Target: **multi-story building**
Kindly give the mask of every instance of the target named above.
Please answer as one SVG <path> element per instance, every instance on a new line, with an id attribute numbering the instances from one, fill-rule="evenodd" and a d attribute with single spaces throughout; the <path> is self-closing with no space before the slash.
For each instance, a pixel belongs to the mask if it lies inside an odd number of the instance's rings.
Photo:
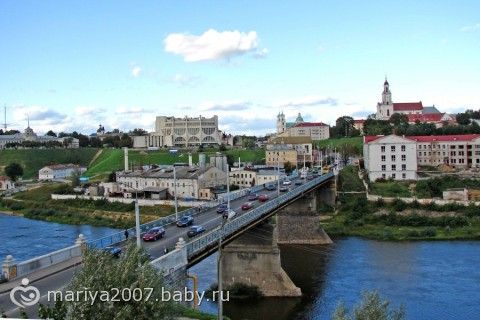
<path id="1" fill-rule="evenodd" d="M 436 166 L 444 164 L 456 168 L 469 168 L 471 167 L 480 168 L 480 134 L 467 134 L 465 135 L 418 136 L 401 137 L 393 135 L 385 136 L 368 136 L 364 137 L 364 159 L 365 167 L 368 171 L 370 180 L 373 181 L 379 178 L 410 179 L 415 179 L 417 166 Z M 412 152 L 412 145 L 415 145 L 414 152 Z M 415 174 L 411 173 L 414 169 Z"/>
<path id="2" fill-rule="evenodd" d="M 167 188 L 167 191 L 170 196 L 175 196 L 175 178 L 176 180 L 176 187 L 177 197 L 182 198 L 205 199 L 206 195 L 212 195 L 208 190 L 217 187 L 226 185 L 226 173 L 215 167 L 204 167 L 206 168 L 185 166 L 186 167 L 175 167 L 175 174 L 173 167 L 167 168 L 157 168 L 146 170 L 142 170 L 130 172 L 117 172 L 116 181 L 126 187 L 134 191 L 142 191 L 148 188 Z"/>
<path id="3" fill-rule="evenodd" d="M 229 177 L 230 179 L 229 183 L 238 186 L 241 188 L 247 188 L 258 185 L 261 185 L 277 181 L 278 177 L 278 170 L 265 170 L 243 169 L 239 169 L 237 170 L 231 171 Z"/>
<path id="4" fill-rule="evenodd" d="M 270 139 L 266 147 L 266 165 L 271 166 L 276 166 L 278 162 L 281 166 L 288 162 L 295 166 L 299 163 L 313 163 L 313 150 L 312 139 L 309 137 L 281 137 L 277 136 L 277 137 Z"/>
<path id="5" fill-rule="evenodd" d="M 321 122 L 305 122 L 299 112 L 295 122 L 286 122 L 284 112 L 277 114 L 277 137 L 309 137 L 313 140 L 317 141 L 327 139 L 329 138 L 329 125 L 325 124 Z"/>
<path id="6" fill-rule="evenodd" d="M 218 115 L 210 118 L 206 118 L 201 116 L 197 117 L 187 117 L 181 118 L 162 116 L 156 117 L 155 126 L 155 131 L 146 135 L 133 137 L 133 144 L 134 148 L 145 148 L 176 147 L 185 147 L 198 146 L 202 144 L 208 145 L 211 144 L 220 144 L 223 138 L 223 134 L 218 130 Z"/>
<path id="7" fill-rule="evenodd" d="M 415 180 L 417 177 L 417 162 L 416 151 L 417 147 L 415 141 L 408 138 L 392 135 L 386 136 L 365 136 L 363 148 L 364 160 L 364 164 L 370 181 L 374 181 L 381 178 L 385 179 L 404 180 Z"/>
<path id="8" fill-rule="evenodd" d="M 70 177 L 74 174 L 83 174 L 86 170 L 86 168 L 75 164 L 58 164 L 54 165 L 45 166 L 38 171 L 39 180 L 45 180 L 64 179 Z"/>
<path id="9" fill-rule="evenodd" d="M 79 148 L 79 140 L 75 138 L 71 137 L 63 137 L 59 138 L 54 136 L 45 135 L 43 136 L 39 136 L 28 126 L 23 133 L 18 133 L 10 135 L 0 135 L 0 150 L 6 147 L 10 144 L 20 144 L 24 142 L 29 141 L 41 143 L 56 142 L 60 143 L 62 146 L 70 148 Z"/>

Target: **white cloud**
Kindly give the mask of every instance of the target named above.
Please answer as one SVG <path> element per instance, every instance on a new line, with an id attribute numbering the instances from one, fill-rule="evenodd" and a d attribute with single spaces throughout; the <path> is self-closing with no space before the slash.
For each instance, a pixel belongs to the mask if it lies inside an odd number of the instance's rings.
<path id="1" fill-rule="evenodd" d="M 278 107 L 287 108 L 295 108 L 312 106 L 325 105 L 335 106 L 338 104 L 338 100 L 336 98 L 326 97 L 322 97 L 314 95 L 310 95 L 312 96 L 307 96 L 288 101 L 281 102 L 277 104 Z"/>
<path id="2" fill-rule="evenodd" d="M 478 23 L 471 25 L 462 27 L 460 30 L 463 32 L 471 32 L 475 31 L 480 30 L 480 23 Z"/>
<path id="3" fill-rule="evenodd" d="M 116 113 L 121 114 L 137 114 L 148 113 L 152 111 L 139 107 L 119 107 L 118 109 L 117 107 Z"/>
<path id="4" fill-rule="evenodd" d="M 220 32 L 210 28 L 209 30 L 200 35 L 193 35 L 185 33 L 173 33 L 168 35 L 164 40 L 165 46 L 165 51 L 182 56 L 186 62 L 191 62 L 228 59 L 234 56 L 241 55 L 251 52 L 253 52 L 257 49 L 259 40 L 256 31 L 251 31 L 247 33 L 238 31 L 226 31 Z"/>
<path id="5" fill-rule="evenodd" d="M 136 78 L 139 77 L 142 71 L 142 69 L 138 66 L 134 66 L 131 71 L 132 76 Z"/>
<path id="6" fill-rule="evenodd" d="M 254 54 L 254 57 L 258 59 L 262 59 L 267 57 L 269 53 L 269 50 L 265 48 L 257 50 Z"/>
<path id="7" fill-rule="evenodd" d="M 251 103 L 247 101 L 228 101 L 220 103 L 206 102 L 205 102 L 200 105 L 200 109 L 204 111 L 239 111 L 248 109 L 251 105 Z"/>
<path id="8" fill-rule="evenodd" d="M 99 115 L 97 114 L 101 113 L 105 112 L 105 109 L 93 107 L 84 106 L 80 106 L 75 108 L 75 113 L 80 116 Z"/>

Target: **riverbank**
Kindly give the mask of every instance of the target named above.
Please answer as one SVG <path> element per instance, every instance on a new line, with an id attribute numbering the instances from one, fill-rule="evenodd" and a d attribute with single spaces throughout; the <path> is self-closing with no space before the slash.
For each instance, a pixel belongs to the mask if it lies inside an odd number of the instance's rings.
<path id="1" fill-rule="evenodd" d="M 115 203 L 111 203 L 105 200 L 86 200 L 82 199 L 60 200 L 52 200 L 50 197 L 52 193 L 60 193 L 72 190 L 65 190 L 70 188 L 68 185 L 59 183 L 46 185 L 24 192 L 19 193 L 8 199 L 0 198 L 0 211 L 15 215 L 22 216 L 26 218 L 66 224 L 79 225 L 87 225 L 116 228 L 129 228 L 135 224 L 134 207 L 133 199 L 131 204 Z M 140 214 L 141 223 L 146 223 L 174 213 L 174 206 L 163 206 L 141 207 Z M 180 211 L 185 208 L 179 208 Z"/>

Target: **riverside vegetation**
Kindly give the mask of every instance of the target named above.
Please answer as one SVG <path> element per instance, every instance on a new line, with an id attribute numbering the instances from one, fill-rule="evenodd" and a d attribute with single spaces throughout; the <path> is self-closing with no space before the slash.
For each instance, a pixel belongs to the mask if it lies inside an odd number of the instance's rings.
<path id="1" fill-rule="evenodd" d="M 96 226 L 103 226 L 117 228 L 127 228 L 135 225 L 134 208 L 134 203 L 127 204 L 123 203 L 112 203 L 105 200 L 87 200 L 83 199 L 55 200 L 51 200 L 51 194 L 73 194 L 73 189 L 70 185 L 57 183 L 45 185 L 25 192 L 18 193 L 11 199 L 0 198 L 0 211 L 9 211 L 15 214 L 28 218 L 53 222 L 71 224 L 86 224 Z M 149 222 L 170 214 L 174 213 L 174 208 L 171 206 L 164 206 L 140 207 L 141 216 L 141 223 Z M 184 210 L 181 206 L 178 210 Z"/>
<path id="2" fill-rule="evenodd" d="M 356 194 L 340 194 L 338 212 L 322 222 L 322 226 L 330 236 L 359 236 L 371 239 L 386 240 L 441 240 L 464 239 L 480 239 L 480 207 L 473 205 L 465 206 L 453 204 L 442 206 L 433 204 L 423 205 L 417 202 L 408 204 L 400 200 L 388 204 L 381 200 L 374 202 L 368 202 L 365 194 L 360 193 Z M 339 190 L 344 191 L 353 191 L 360 192 L 365 190 L 355 167 L 348 166 L 340 173 L 339 182 Z M 333 208 L 329 211 L 333 213 Z"/>

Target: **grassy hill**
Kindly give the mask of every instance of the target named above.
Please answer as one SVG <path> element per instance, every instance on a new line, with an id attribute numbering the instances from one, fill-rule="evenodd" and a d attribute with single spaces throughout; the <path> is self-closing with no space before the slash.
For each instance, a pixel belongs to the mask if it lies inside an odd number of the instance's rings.
<path id="1" fill-rule="evenodd" d="M 188 162 L 188 152 L 180 152 L 176 155 L 172 155 L 167 150 L 151 151 L 137 151 L 129 150 L 129 162 L 135 165 L 158 164 L 172 164 L 176 162 Z M 86 175 L 93 176 L 100 174 L 123 169 L 124 161 L 123 150 L 117 149 L 105 149 L 89 168 Z M 265 151 L 261 149 L 249 150 L 232 149 L 227 151 L 226 153 L 233 156 L 236 162 L 239 156 L 242 161 L 252 162 L 253 161 L 262 161 L 265 157 Z M 192 153 L 193 160 L 194 164 L 198 162 L 198 153 Z M 204 152 L 207 156 L 207 162 L 209 161 L 208 156 L 215 154 L 215 151 L 206 151 Z"/>
<path id="2" fill-rule="evenodd" d="M 336 148 L 343 144 L 351 144 L 358 148 L 358 150 L 362 150 L 363 146 L 363 137 L 350 137 L 346 138 L 332 138 L 324 140 L 319 141 L 318 144 L 319 147 L 323 148 L 327 147 Z"/>
<path id="3" fill-rule="evenodd" d="M 21 164 L 24 169 L 24 179 L 29 179 L 37 177 L 39 169 L 49 164 L 68 163 L 72 163 L 87 166 L 96 153 L 98 149 L 92 148 L 84 148 L 80 149 L 30 149 L 8 150 L 0 150 L 0 174 L 4 174 L 2 169 L 11 162 L 16 162 Z"/>

